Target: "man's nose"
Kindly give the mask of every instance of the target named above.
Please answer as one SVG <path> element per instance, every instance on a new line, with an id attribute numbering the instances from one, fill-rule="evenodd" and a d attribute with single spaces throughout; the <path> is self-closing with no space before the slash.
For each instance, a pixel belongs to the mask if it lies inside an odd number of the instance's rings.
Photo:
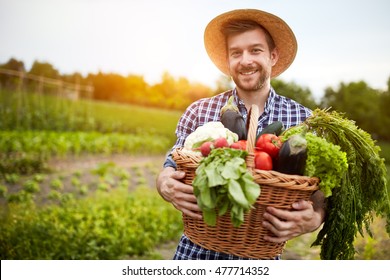
<path id="1" fill-rule="evenodd" d="M 241 64 L 245 66 L 250 65 L 253 63 L 253 59 L 250 53 L 246 51 L 242 54 Z"/>

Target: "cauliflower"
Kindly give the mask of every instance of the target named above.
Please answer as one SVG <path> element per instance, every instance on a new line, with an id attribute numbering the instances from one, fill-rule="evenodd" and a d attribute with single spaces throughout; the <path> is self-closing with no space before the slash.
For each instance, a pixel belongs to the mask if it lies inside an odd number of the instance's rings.
<path id="1" fill-rule="evenodd" d="M 192 150 L 201 146 L 201 144 L 207 141 L 212 141 L 221 137 L 226 138 L 229 145 L 239 140 L 238 139 L 238 135 L 226 128 L 224 126 L 221 122 L 209 122 L 199 127 L 192 133 L 187 137 L 184 144 L 184 148 L 188 150 Z"/>

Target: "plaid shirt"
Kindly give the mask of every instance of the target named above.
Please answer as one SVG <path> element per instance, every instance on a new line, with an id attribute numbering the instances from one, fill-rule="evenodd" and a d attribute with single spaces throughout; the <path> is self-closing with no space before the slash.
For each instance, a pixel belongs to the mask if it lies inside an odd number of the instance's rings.
<path id="1" fill-rule="evenodd" d="M 176 131 L 177 140 L 172 149 L 184 146 L 185 139 L 198 127 L 213 121 L 220 121 L 220 113 L 221 109 L 227 102 L 230 96 L 234 94 L 234 99 L 245 122 L 248 115 L 244 102 L 238 97 L 236 89 L 225 92 L 209 98 L 203 98 L 191 104 L 184 113 L 180 119 L 177 126 Z M 270 93 L 265 105 L 264 110 L 258 120 L 258 133 L 264 129 L 268 125 L 276 121 L 283 122 L 285 130 L 302 122 L 311 115 L 312 111 L 293 100 L 279 95 L 271 88 Z M 203 248 L 198 245 L 193 243 L 183 234 L 176 251 L 174 259 L 207 259 L 211 260 L 224 259 L 244 259 L 240 257 L 208 250 Z M 169 153 L 163 167 L 170 166 L 176 168 L 176 165 Z M 275 256 L 275 259 L 279 259 L 280 256 Z"/>
<path id="2" fill-rule="evenodd" d="M 255 260 L 251 258 L 245 258 L 233 255 L 206 249 L 194 243 L 184 234 L 183 234 L 177 247 L 175 254 L 173 258 L 175 260 Z M 275 260 L 280 260 L 282 256 L 278 255 L 273 258 Z"/>

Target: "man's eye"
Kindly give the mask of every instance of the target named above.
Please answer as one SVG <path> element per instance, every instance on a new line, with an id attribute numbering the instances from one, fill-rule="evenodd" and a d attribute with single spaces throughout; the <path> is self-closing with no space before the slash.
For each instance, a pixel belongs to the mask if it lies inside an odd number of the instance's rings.
<path id="1" fill-rule="evenodd" d="M 231 51 L 231 56 L 234 57 L 238 57 L 240 54 L 240 52 L 238 51 L 233 51 L 232 53 Z"/>
<path id="2" fill-rule="evenodd" d="M 258 48 L 256 48 L 251 51 L 254 53 L 258 53 L 262 52 L 262 49 Z"/>

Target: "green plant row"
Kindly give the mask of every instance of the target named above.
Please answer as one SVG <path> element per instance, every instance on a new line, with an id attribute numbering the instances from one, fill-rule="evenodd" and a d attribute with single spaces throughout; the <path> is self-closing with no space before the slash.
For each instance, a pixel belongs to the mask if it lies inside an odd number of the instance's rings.
<path id="1" fill-rule="evenodd" d="M 0 150 L 4 153 L 17 153 L 40 154 L 46 156 L 57 156 L 89 154 L 112 154 L 116 153 L 145 154 L 153 154 L 166 152 L 167 148 L 171 144 L 167 138 L 162 136 L 146 135 L 138 135 L 118 133 L 82 132 L 67 132 L 45 131 L 0 131 Z"/>
<path id="2" fill-rule="evenodd" d="M 174 136 L 173 132 L 177 122 L 181 114 L 179 111 L 171 111 L 117 103 L 83 99 L 77 100 L 70 100 L 59 96 L 55 96 L 47 94 L 39 94 L 28 92 L 8 91 L 0 89 L 0 130 L 39 130 L 62 131 L 97 131 L 106 133 L 115 132 L 127 133 L 144 135 L 145 134 L 154 134 L 163 135 L 174 140 Z"/>
<path id="3" fill-rule="evenodd" d="M 43 207 L 32 203 L 9 203 L 7 208 L 2 208 L 0 219 L 0 259 L 72 259 L 76 260 L 87 259 L 125 259 L 149 254 L 157 245 L 178 237 L 182 229 L 181 217 L 178 211 L 159 197 L 156 191 L 146 187 L 140 187 L 132 193 L 122 189 L 116 189 L 110 192 L 96 192 L 94 196 L 82 199 L 71 199 L 65 200 L 59 205 L 52 204 Z"/>
<path id="4" fill-rule="evenodd" d="M 114 154 L 161 154 L 165 153 L 172 143 L 167 137 L 145 134 L 147 135 L 138 135 L 118 133 L 82 132 L 31 131 L 0 131 L 0 174 L 13 173 L 29 174 L 42 171 L 45 167 L 46 161 L 51 157 L 61 157 L 70 155 L 103 154 L 107 155 Z"/>

